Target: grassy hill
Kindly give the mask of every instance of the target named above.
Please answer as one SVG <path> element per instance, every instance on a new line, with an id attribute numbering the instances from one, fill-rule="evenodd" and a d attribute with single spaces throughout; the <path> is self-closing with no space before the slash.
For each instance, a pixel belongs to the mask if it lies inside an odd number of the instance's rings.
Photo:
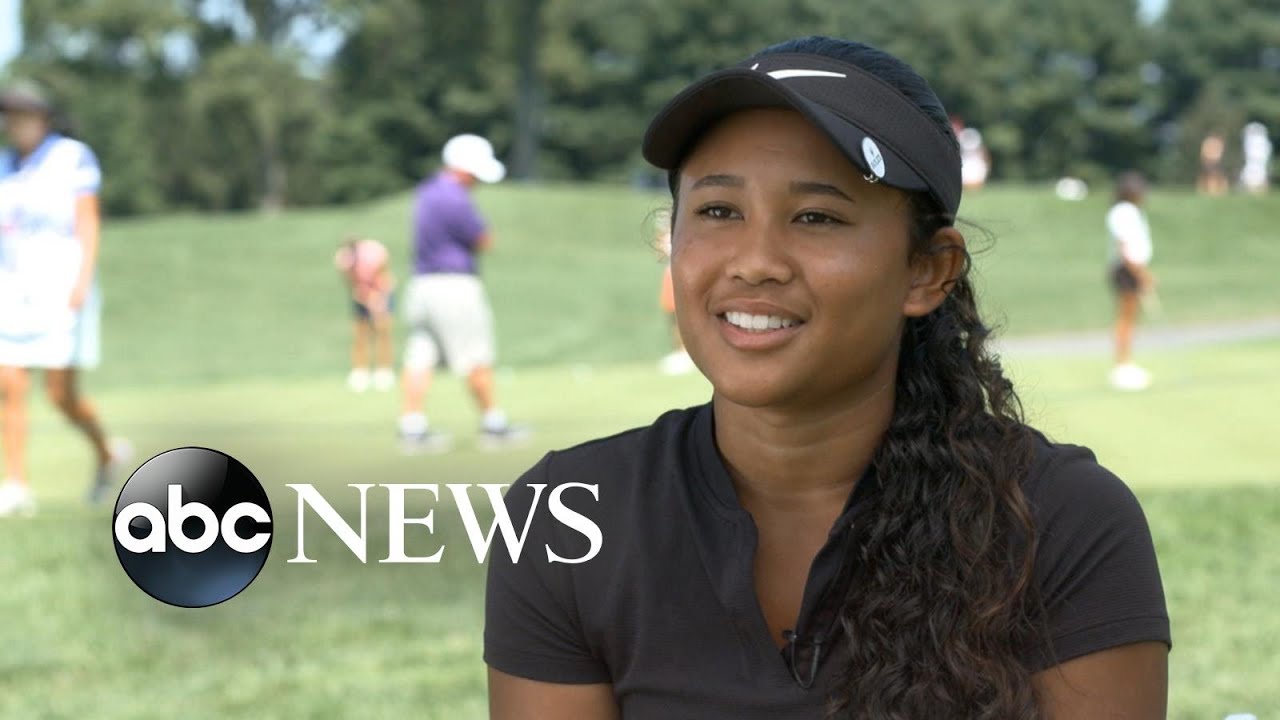
<path id="1" fill-rule="evenodd" d="M 276 216 L 177 216 L 107 223 L 101 271 L 107 299 L 104 342 L 105 362 L 94 381 L 105 386 L 340 373 L 345 363 L 348 314 L 344 293 L 330 261 L 337 242 L 349 232 L 380 238 L 391 247 L 398 275 L 408 275 L 409 196 L 354 207 L 289 212 Z M 652 212 L 667 202 L 664 196 L 605 186 L 525 186 L 511 184 L 482 188 L 476 195 L 495 232 L 498 247 L 482 264 L 498 323 L 500 364 L 514 366 L 623 362 L 654 359 L 666 350 L 666 331 L 655 301 L 661 267 L 651 247 Z M 1108 199 L 1097 195 L 1077 204 L 1060 201 L 1045 187 L 990 188 L 967 199 L 961 213 L 983 229 L 970 229 L 986 311 L 1012 335 L 1107 326 L 1111 310 L 1103 275 L 1107 239 L 1102 223 Z M 1273 219 L 1280 216 L 1280 197 L 1204 199 L 1186 193 L 1155 194 L 1150 209 L 1166 324 L 1280 314 L 1271 269 L 1280 264 L 1280 243 L 1273 233 Z"/>

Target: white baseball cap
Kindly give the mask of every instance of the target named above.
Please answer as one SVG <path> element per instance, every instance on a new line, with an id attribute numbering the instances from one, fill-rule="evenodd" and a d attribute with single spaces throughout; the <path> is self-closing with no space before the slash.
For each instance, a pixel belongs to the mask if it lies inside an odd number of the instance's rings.
<path id="1" fill-rule="evenodd" d="M 442 156 L 445 166 L 469 173 L 484 183 L 497 183 L 505 177 L 506 171 L 505 165 L 496 159 L 491 143 L 484 138 L 473 134 L 462 134 L 452 138 L 444 145 Z"/>

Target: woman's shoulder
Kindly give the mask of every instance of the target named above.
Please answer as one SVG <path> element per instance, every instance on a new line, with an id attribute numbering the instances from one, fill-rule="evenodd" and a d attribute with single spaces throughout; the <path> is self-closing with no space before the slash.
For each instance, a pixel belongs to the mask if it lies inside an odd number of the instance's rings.
<path id="1" fill-rule="evenodd" d="M 544 482 L 552 485 L 568 482 L 584 482 L 583 478 L 593 478 L 612 483 L 626 482 L 637 483 L 656 480 L 672 475 L 663 468 L 673 469 L 681 460 L 681 453 L 693 424 L 705 406 L 666 411 L 648 425 L 633 428 L 549 452 L 540 462 Z"/>
<path id="2" fill-rule="evenodd" d="M 1136 218 L 1141 218 L 1143 214 L 1141 209 L 1135 204 L 1127 200 L 1123 200 L 1117 202 L 1110 206 L 1107 215 L 1108 221 L 1112 223 L 1130 221 Z"/>
<path id="3" fill-rule="evenodd" d="M 90 146 L 84 141 L 64 135 L 57 135 L 54 139 L 52 146 L 51 152 L 55 152 L 81 160 L 85 158 L 96 159 L 94 152 Z"/>
<path id="4" fill-rule="evenodd" d="M 1150 585 L 1159 588 L 1151 530 L 1141 502 L 1128 484 L 1100 462 L 1092 450 L 1083 446 L 1054 442 L 1037 432 L 1034 460 L 1023 484 L 1023 490 L 1032 514 L 1038 544 L 1037 561 L 1046 577 L 1057 577 L 1063 583 L 1065 578 L 1092 577 L 1096 583 L 1108 583 L 1098 557 L 1110 557 L 1110 573 L 1153 578 Z M 1061 583 L 1047 580 L 1049 586 Z"/>
<path id="5" fill-rule="evenodd" d="M 1032 431 L 1034 451 L 1030 469 L 1023 484 L 1024 493 L 1040 521 L 1059 521 L 1071 516 L 1082 522 L 1096 522 L 1104 516 L 1142 514 L 1136 496 L 1125 482 L 1102 464 L 1090 448 L 1074 444 L 1055 442 L 1038 431 Z"/>
<path id="6" fill-rule="evenodd" d="M 1045 610 L 1053 653 L 1035 661 L 1038 669 L 1105 649 L 1135 642 L 1156 641 L 1172 644 L 1159 566 L 1148 522 L 1137 497 L 1121 479 L 1097 461 L 1093 451 L 1081 446 L 1052 442 L 1040 435 L 1037 439 L 1036 455 L 1023 489 L 1033 512 L 1037 542 L 1035 569 L 1036 585 Z"/>
<path id="7" fill-rule="evenodd" d="M 97 176 L 100 171 L 97 156 L 87 144 L 79 140 L 58 134 L 53 140 L 41 166 L 49 171 L 58 173 L 60 177 L 73 177 L 90 179 Z"/>
<path id="8" fill-rule="evenodd" d="M 698 416 L 698 409 L 667 411 L 651 424 L 548 452 L 513 484 L 503 496 L 507 512 L 519 524 L 528 521 L 534 537 L 552 544 L 563 557 L 579 557 L 588 553 L 587 538 L 581 533 L 568 532 L 556 514 L 563 505 L 607 535 L 602 548 L 603 560 L 577 568 L 584 573 L 614 572 L 627 551 L 637 548 L 627 538 L 639 538 L 651 531 L 655 519 L 672 517 L 673 508 L 681 505 L 685 487 L 681 480 L 688 465 L 679 453 L 685 446 L 684 434 Z M 539 506 L 557 508 L 549 514 L 536 512 Z M 661 552 L 648 545 L 650 551 Z"/>

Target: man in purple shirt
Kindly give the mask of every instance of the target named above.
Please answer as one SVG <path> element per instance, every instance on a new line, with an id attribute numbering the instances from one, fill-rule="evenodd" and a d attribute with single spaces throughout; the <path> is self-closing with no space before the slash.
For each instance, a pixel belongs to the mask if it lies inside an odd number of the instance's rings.
<path id="1" fill-rule="evenodd" d="M 413 276 L 406 293 L 406 316 L 410 331 L 405 353 L 403 377 L 403 405 L 398 432 L 407 451 L 448 449 L 449 437 L 431 427 L 423 408 L 434 368 L 444 362 L 453 373 L 464 376 L 482 414 L 480 441 L 485 448 L 525 438 L 528 430 L 511 424 L 495 401 L 493 371 L 495 348 L 492 315 L 487 296 L 477 274 L 476 256 L 492 247 L 492 236 L 469 195 L 475 182 L 496 183 L 505 177 L 505 165 L 496 159 L 491 144 L 480 136 L 465 134 L 450 139 L 443 148 L 443 169 L 419 186 L 416 194 L 413 223 Z"/>

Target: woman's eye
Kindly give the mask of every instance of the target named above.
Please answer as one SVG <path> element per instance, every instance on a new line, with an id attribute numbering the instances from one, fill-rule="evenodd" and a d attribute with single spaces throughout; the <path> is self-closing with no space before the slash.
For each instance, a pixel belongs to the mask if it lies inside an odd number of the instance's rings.
<path id="1" fill-rule="evenodd" d="M 726 220 L 731 219 L 734 215 L 734 211 L 727 206 L 713 205 L 702 208 L 698 212 L 698 214 L 717 220 Z"/>
<path id="2" fill-rule="evenodd" d="M 809 211 L 800 214 L 796 217 L 796 221 L 805 224 L 838 224 L 843 222 L 825 213 L 814 211 Z"/>

